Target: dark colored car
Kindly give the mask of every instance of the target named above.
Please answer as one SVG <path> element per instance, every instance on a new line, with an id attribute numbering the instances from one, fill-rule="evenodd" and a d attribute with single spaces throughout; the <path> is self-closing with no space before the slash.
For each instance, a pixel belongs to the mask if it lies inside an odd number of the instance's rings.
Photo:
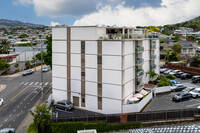
<path id="1" fill-rule="evenodd" d="M 166 71 L 170 69 L 166 68 L 162 68 L 161 70 L 160 68 L 160 73 L 164 73 Z"/>
<path id="2" fill-rule="evenodd" d="M 34 72 L 31 68 L 30 70 L 27 70 L 21 74 L 24 76 L 29 75 L 33 73 Z"/>
<path id="3" fill-rule="evenodd" d="M 181 75 L 181 79 L 188 79 L 192 78 L 192 75 L 188 73 L 184 73 Z"/>
<path id="4" fill-rule="evenodd" d="M 175 84 L 175 85 L 171 87 L 171 91 L 176 92 L 177 91 L 181 91 L 186 88 L 188 87 L 182 84 Z"/>
<path id="5" fill-rule="evenodd" d="M 58 101 L 54 104 L 54 108 L 62 109 L 66 111 L 68 110 L 72 110 L 74 107 L 73 108 L 73 103 L 71 101 L 65 100 L 61 100 L 63 101 Z"/>
<path id="6" fill-rule="evenodd" d="M 177 94 L 172 98 L 173 101 L 178 102 L 185 100 L 188 100 L 193 96 L 189 93 L 182 92 Z"/>
<path id="7" fill-rule="evenodd" d="M 193 76 L 191 80 L 192 83 L 196 83 L 200 82 L 200 76 L 198 75 L 194 76 Z"/>
<path id="8" fill-rule="evenodd" d="M 177 72 L 175 76 L 178 78 L 181 78 L 181 75 L 185 73 L 183 72 Z"/>

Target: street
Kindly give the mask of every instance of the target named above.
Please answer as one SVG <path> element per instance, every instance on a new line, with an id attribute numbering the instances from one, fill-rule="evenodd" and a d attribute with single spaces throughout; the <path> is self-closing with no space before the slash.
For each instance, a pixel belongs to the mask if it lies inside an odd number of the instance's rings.
<path id="1" fill-rule="evenodd" d="M 17 129 L 30 110 L 41 96 L 42 96 L 42 92 L 41 85 L 42 85 L 41 78 L 41 72 L 40 70 L 38 71 L 33 73 L 33 74 L 25 76 L 9 77 L 0 77 L 0 84 L 6 85 L 6 88 L 1 91 L 0 89 L 0 98 L 4 98 L 4 103 L 0 108 L 0 129 L 7 128 L 9 127 Z M 44 94 L 51 86 L 51 71 L 43 73 L 43 83 L 44 87 L 43 92 Z"/>

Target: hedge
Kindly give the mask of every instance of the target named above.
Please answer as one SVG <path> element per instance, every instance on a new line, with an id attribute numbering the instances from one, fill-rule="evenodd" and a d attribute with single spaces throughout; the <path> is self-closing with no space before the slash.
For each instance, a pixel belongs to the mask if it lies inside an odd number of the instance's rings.
<path id="1" fill-rule="evenodd" d="M 50 125 L 51 127 L 49 129 L 51 128 L 51 131 L 47 130 L 43 133 L 77 133 L 77 130 L 92 129 L 96 129 L 98 133 L 99 132 L 103 132 L 116 131 L 127 129 L 141 128 L 142 126 L 143 125 L 139 122 L 129 123 L 122 123 L 112 124 L 108 124 L 105 122 L 88 123 L 80 122 L 61 122 L 63 123 L 57 122 L 59 123 L 51 123 Z M 36 125 L 35 127 L 34 123 L 30 125 L 27 131 L 27 133 L 38 133 L 37 130 Z"/>

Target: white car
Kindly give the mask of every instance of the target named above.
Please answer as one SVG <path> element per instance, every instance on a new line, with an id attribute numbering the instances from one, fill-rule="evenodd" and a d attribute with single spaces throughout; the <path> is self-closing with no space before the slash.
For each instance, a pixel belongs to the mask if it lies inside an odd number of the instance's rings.
<path id="1" fill-rule="evenodd" d="M 50 70 L 50 67 L 48 66 L 46 66 L 42 68 L 42 72 L 46 72 Z"/>
<path id="2" fill-rule="evenodd" d="M 193 90 L 188 93 L 192 94 L 192 97 L 196 98 L 200 96 L 200 88 L 197 88 Z"/>
<path id="3" fill-rule="evenodd" d="M 0 98 L 0 106 L 2 106 L 4 101 L 3 98 Z"/>

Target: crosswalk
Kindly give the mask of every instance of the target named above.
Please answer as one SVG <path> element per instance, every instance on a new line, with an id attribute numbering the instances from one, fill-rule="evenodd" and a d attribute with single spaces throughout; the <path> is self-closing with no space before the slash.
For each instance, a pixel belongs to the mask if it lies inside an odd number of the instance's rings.
<path id="1" fill-rule="evenodd" d="M 41 86 L 42 84 L 42 82 L 21 82 L 20 85 L 24 85 L 25 86 L 29 85 L 30 86 Z M 52 83 L 50 82 L 43 82 L 44 87 L 45 86 L 52 85 Z"/>

